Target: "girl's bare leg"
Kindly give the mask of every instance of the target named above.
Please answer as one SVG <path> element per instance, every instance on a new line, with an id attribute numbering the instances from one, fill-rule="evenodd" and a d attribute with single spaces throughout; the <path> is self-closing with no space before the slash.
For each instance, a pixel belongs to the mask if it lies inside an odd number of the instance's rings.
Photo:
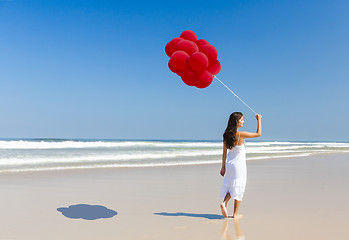
<path id="1" fill-rule="evenodd" d="M 230 200 L 231 196 L 230 193 L 227 193 L 221 205 L 220 204 L 222 214 L 226 219 L 228 216 L 226 208 L 229 200 Z"/>
<path id="2" fill-rule="evenodd" d="M 241 201 L 239 201 L 235 199 L 234 200 L 234 210 L 233 217 L 234 219 L 238 219 L 242 217 L 242 215 L 238 214 L 238 212 L 239 206 Z"/>

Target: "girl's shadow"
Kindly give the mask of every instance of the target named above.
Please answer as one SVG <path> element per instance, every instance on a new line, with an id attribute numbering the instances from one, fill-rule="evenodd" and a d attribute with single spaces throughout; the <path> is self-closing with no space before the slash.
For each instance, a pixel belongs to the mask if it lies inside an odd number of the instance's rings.
<path id="1" fill-rule="evenodd" d="M 61 212 L 65 217 L 75 219 L 79 219 L 79 218 L 87 220 L 94 220 L 104 218 L 111 218 L 116 215 L 117 215 L 117 212 L 100 205 L 76 204 L 78 205 L 72 205 L 67 208 L 65 207 L 57 208 L 57 211 Z"/>
<path id="2" fill-rule="evenodd" d="M 205 218 L 210 220 L 215 219 L 224 219 L 224 216 L 215 214 L 204 214 L 186 213 L 181 212 L 173 213 L 162 212 L 160 213 L 154 213 L 155 215 L 168 216 L 184 216 L 188 217 Z"/>

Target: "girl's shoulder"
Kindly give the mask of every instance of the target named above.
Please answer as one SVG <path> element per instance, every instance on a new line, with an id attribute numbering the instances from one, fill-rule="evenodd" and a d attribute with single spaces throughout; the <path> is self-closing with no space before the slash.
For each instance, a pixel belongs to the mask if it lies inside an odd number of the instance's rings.
<path id="1" fill-rule="evenodd" d="M 246 137 L 246 136 L 248 133 L 249 132 L 241 131 L 237 133 L 240 134 L 240 137 L 244 137 L 242 138 Z"/>

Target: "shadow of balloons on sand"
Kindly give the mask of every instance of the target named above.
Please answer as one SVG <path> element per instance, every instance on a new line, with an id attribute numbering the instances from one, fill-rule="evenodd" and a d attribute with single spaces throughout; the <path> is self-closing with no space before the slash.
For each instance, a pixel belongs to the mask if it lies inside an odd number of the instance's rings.
<path id="1" fill-rule="evenodd" d="M 111 218 L 119 213 L 115 212 L 117 211 L 112 210 L 100 205 L 76 204 L 78 205 L 72 205 L 68 207 L 65 207 L 57 208 L 57 211 L 61 212 L 65 217 L 73 219 L 78 219 L 93 220 L 105 218 Z"/>
<path id="2" fill-rule="evenodd" d="M 215 214 L 204 214 L 186 213 L 181 212 L 173 213 L 162 212 L 158 213 L 154 213 L 155 215 L 168 216 L 183 216 L 188 217 L 203 218 L 211 220 L 214 219 L 224 219 L 224 216 Z"/>

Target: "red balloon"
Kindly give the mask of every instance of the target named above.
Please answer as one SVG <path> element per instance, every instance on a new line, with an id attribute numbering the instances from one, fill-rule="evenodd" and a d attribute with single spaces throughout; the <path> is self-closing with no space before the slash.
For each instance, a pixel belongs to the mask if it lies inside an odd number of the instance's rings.
<path id="1" fill-rule="evenodd" d="M 167 56 L 171 57 L 172 53 L 171 55 L 170 44 L 172 42 L 168 42 L 165 47 L 165 51 Z"/>
<path id="2" fill-rule="evenodd" d="M 221 68 L 221 65 L 219 61 L 217 60 L 212 64 L 210 64 L 207 70 L 211 73 L 211 74 L 216 75 L 220 72 Z"/>
<path id="3" fill-rule="evenodd" d="M 194 86 L 196 83 L 194 77 L 194 73 L 190 71 L 188 71 L 184 73 L 181 77 L 181 78 L 185 84 L 189 85 L 190 86 Z"/>
<path id="4" fill-rule="evenodd" d="M 184 40 L 180 41 L 177 45 L 176 49 L 177 51 L 179 50 L 184 51 L 190 55 L 194 53 L 199 51 L 199 49 L 197 45 L 193 42 L 188 40 Z"/>
<path id="5" fill-rule="evenodd" d="M 173 66 L 173 61 L 172 63 L 171 58 L 168 63 L 168 66 L 171 71 L 175 73 L 179 76 L 181 76 L 185 73 L 187 72 L 184 70 L 180 70 L 176 68 Z"/>
<path id="6" fill-rule="evenodd" d="M 185 32 L 184 30 L 180 36 L 181 38 L 189 40 L 193 42 L 196 42 L 197 40 L 197 35 L 195 34 L 196 33 L 190 30 L 185 30 Z"/>
<path id="7" fill-rule="evenodd" d="M 171 63 L 171 64 L 175 69 L 180 70 L 187 70 L 186 61 L 189 56 L 186 52 L 182 51 L 177 51 L 173 53 L 170 59 Z"/>
<path id="8" fill-rule="evenodd" d="M 200 50 L 202 52 L 208 57 L 210 64 L 214 63 L 217 59 L 218 55 L 218 53 L 215 47 L 211 45 L 207 45 L 203 46 Z"/>
<path id="9" fill-rule="evenodd" d="M 197 40 L 196 43 L 200 50 L 201 52 L 201 48 L 206 45 L 209 45 L 209 42 L 207 40 L 201 39 L 199 40 Z"/>
<path id="10" fill-rule="evenodd" d="M 207 69 L 209 61 L 208 60 L 207 56 L 201 52 L 198 52 L 194 53 L 189 57 L 188 62 L 190 69 L 191 69 L 195 72 L 199 73 L 202 72 Z"/>
<path id="11" fill-rule="evenodd" d="M 181 38 L 175 38 L 173 39 L 168 43 L 167 44 L 165 47 L 165 51 L 168 56 L 171 57 L 171 56 L 176 50 L 177 44 L 184 39 Z"/>
<path id="12" fill-rule="evenodd" d="M 205 88 L 209 86 L 212 83 L 213 79 L 213 75 L 209 72 L 207 70 L 202 73 L 194 76 L 195 86 L 198 88 Z"/>

